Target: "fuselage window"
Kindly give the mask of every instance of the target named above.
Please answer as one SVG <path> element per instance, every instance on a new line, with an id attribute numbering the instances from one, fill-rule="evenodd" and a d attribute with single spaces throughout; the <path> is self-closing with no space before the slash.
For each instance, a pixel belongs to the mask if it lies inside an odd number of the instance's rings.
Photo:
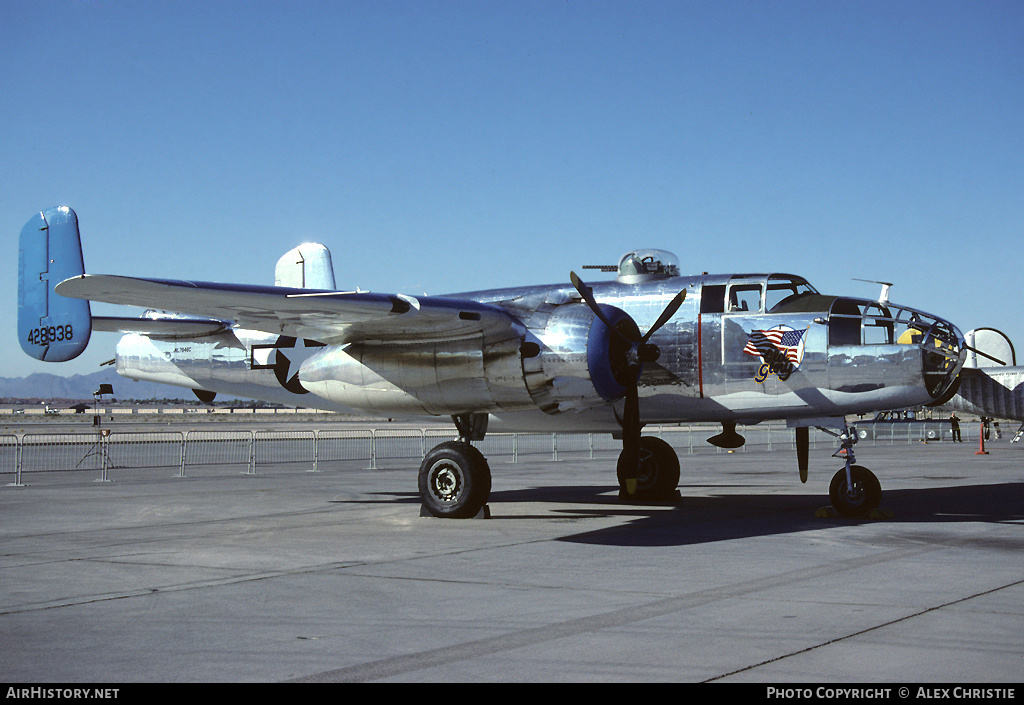
<path id="1" fill-rule="evenodd" d="M 829 339 L 829 344 L 833 346 L 847 346 L 860 344 L 861 340 L 860 330 L 861 326 L 861 319 L 859 307 L 852 301 L 837 299 L 832 307 L 828 321 Z"/>
<path id="2" fill-rule="evenodd" d="M 727 312 L 759 312 L 761 309 L 762 288 L 760 284 L 741 284 L 730 286 L 729 291 Z"/>
<path id="3" fill-rule="evenodd" d="M 880 344 L 892 344 L 894 340 L 894 323 L 890 310 L 886 307 L 879 304 L 869 304 L 864 306 L 863 313 L 862 340 L 865 345 Z"/>
<path id="4" fill-rule="evenodd" d="M 894 327 L 890 312 L 885 308 L 876 304 L 861 304 L 851 301 L 838 299 L 833 306 L 829 318 L 829 345 L 871 345 L 892 344 L 894 339 Z"/>
<path id="5" fill-rule="evenodd" d="M 724 313 L 725 285 L 704 285 L 701 292 L 700 309 L 700 313 Z"/>
<path id="6" fill-rule="evenodd" d="M 863 327 L 863 343 L 867 345 L 878 344 L 893 344 L 893 326 L 891 321 L 887 322 L 874 319 L 869 317 L 865 317 Z"/>

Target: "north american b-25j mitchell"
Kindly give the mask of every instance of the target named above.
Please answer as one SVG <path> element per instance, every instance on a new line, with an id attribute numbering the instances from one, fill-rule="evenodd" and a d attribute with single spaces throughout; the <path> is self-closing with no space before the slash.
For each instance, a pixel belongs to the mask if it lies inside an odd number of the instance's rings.
<path id="1" fill-rule="evenodd" d="M 460 439 L 430 449 L 419 468 L 419 488 L 424 507 L 437 517 L 468 517 L 482 511 L 491 490 L 488 462 L 472 444 L 490 430 L 608 432 L 623 441 L 616 469 L 621 495 L 646 501 L 675 496 L 680 474 L 679 458 L 667 442 L 641 434 L 645 424 L 716 421 L 723 429 L 708 442 L 731 449 L 744 444 L 735 425 L 782 419 L 795 430 L 800 476 L 807 480 L 808 427 L 830 428 L 848 452 L 828 491 L 834 507 L 843 515 L 863 515 L 878 505 L 881 489 L 875 474 L 855 463 L 847 415 L 946 402 L 954 393 L 968 349 L 959 330 L 943 318 L 890 302 L 821 294 L 799 275 L 764 273 L 681 276 L 675 256 L 660 250 L 631 251 L 614 267 L 596 267 L 615 274 L 614 280 L 588 284 L 572 272 L 569 282 L 441 296 L 421 296 L 337 291 L 329 251 L 311 243 L 291 250 L 277 264 L 275 287 L 85 274 L 77 217 L 69 207 L 56 207 L 37 214 L 21 231 L 19 266 L 19 336 L 23 349 L 38 360 L 70 360 L 85 350 L 92 330 L 123 332 L 116 348 L 116 370 L 125 377 L 192 388 L 203 401 L 218 393 L 314 408 L 390 416 L 451 416 Z M 91 316 L 90 300 L 151 309 L 137 319 Z"/>

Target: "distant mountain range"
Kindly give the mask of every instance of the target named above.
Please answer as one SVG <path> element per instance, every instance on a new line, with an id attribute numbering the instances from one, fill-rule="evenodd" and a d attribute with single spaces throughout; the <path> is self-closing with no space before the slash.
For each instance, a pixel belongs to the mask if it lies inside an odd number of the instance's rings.
<path id="1" fill-rule="evenodd" d="M 189 389 L 149 382 L 137 382 L 118 375 L 113 366 L 91 374 L 66 377 L 45 373 L 37 373 L 18 378 L 0 378 L 0 398 L 24 400 L 83 400 L 92 401 L 94 392 L 98 390 L 100 384 L 111 384 L 114 392 L 113 397 L 117 400 L 127 400 L 178 399 L 196 401 L 195 395 Z"/>

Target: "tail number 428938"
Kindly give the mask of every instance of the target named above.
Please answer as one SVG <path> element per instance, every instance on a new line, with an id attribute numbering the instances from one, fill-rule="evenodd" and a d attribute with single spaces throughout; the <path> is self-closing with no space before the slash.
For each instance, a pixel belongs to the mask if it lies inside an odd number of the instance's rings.
<path id="1" fill-rule="evenodd" d="M 31 329 L 28 334 L 28 343 L 35 345 L 48 345 L 53 342 L 59 342 L 73 339 L 73 328 L 71 324 L 68 324 Z"/>

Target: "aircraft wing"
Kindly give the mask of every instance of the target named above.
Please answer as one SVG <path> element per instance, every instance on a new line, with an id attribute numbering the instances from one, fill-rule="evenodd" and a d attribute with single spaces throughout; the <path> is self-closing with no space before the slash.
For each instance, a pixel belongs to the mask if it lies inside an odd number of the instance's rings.
<path id="1" fill-rule="evenodd" d="M 328 344 L 356 342 L 381 343 L 426 342 L 489 336 L 504 337 L 518 334 L 519 323 L 504 311 L 475 301 L 437 297 L 415 297 L 393 294 L 325 291 L 293 288 L 123 277 L 114 275 L 85 275 L 65 279 L 55 289 L 56 293 L 71 298 L 156 309 L 206 317 L 210 325 L 216 320 L 233 322 L 242 328 L 315 340 Z"/>

